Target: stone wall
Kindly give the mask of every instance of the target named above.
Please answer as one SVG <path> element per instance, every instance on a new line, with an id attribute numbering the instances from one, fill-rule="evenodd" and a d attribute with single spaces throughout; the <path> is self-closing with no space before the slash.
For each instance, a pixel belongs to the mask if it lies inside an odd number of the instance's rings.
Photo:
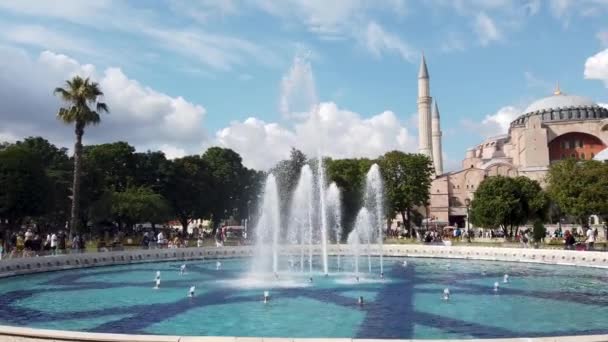
<path id="1" fill-rule="evenodd" d="M 78 254 L 8 259 L 0 260 L 0 278 L 10 276 L 32 273 L 102 266 L 120 265 L 136 263 L 150 262 L 196 260 L 206 258 L 229 258 L 248 257 L 253 254 L 253 246 L 235 246 L 233 247 L 215 247 L 195 248 L 134 250 Z M 470 259 L 515 262 L 528 262 L 589 267 L 608 267 L 608 253 L 602 252 L 592 252 L 557 250 L 552 249 L 477 247 L 457 246 L 439 246 L 408 244 L 402 245 L 387 245 L 383 247 L 384 255 L 389 256 L 444 258 Z M 330 245 L 328 250 L 330 254 L 349 254 L 348 246 Z M 379 249 L 376 245 L 371 252 L 379 256 Z M 315 253 L 320 254 L 320 247 L 316 247 Z M 292 248 L 293 252 L 299 252 L 298 248 Z M 290 248 L 286 247 L 283 252 L 289 252 Z"/>

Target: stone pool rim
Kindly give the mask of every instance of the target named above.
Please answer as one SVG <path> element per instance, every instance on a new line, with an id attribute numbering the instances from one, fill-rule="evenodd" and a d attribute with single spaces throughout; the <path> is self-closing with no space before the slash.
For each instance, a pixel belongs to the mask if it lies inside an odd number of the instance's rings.
<path id="1" fill-rule="evenodd" d="M 215 259 L 250 257 L 253 253 L 253 246 L 232 246 L 228 247 L 214 247 L 167 249 L 145 249 L 60 255 L 56 256 L 7 259 L 0 260 L 0 278 L 37 273 L 83 268 L 153 262 L 198 260 L 206 258 Z M 413 245 L 384 245 L 382 249 L 386 257 L 464 259 L 507 262 L 516 262 L 599 268 L 608 268 L 608 253 L 604 252 L 555 250 L 549 249 L 456 246 Z M 116 334 L 43 329 L 0 325 L 0 339 L 9 337 L 11 341 L 90 341 L 101 342 L 128 341 L 167 342 L 226 341 L 239 342 L 243 341 L 254 342 L 270 341 L 275 342 L 291 341 L 296 342 L 306 342 L 325 341 L 340 342 L 355 341 L 359 342 L 386 341 L 400 342 L 407 341 L 446 341 L 448 340 L 378 339 L 335 338 L 289 338 L 194 336 Z M 585 342 L 608 341 L 608 335 L 576 335 L 551 337 L 479 339 L 475 341 L 500 341 L 504 342 L 527 341 L 541 342 L 550 341 L 560 342 L 565 341 L 578 341 Z M 347 246 L 331 245 L 328 250 L 331 255 L 346 254 Z M 373 246 L 372 254 L 379 255 L 380 250 L 378 246 Z M 289 253 L 289 246 L 283 249 Z"/>

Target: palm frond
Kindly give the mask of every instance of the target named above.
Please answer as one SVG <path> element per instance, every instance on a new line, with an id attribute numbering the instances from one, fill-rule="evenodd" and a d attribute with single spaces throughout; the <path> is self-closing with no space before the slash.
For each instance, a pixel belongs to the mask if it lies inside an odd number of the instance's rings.
<path id="1" fill-rule="evenodd" d="M 98 102 L 96 105 L 96 108 L 97 112 L 104 112 L 109 113 L 109 109 L 106 103 L 102 102 Z"/>
<path id="2" fill-rule="evenodd" d="M 71 93 L 63 88 L 59 87 L 58 87 L 52 92 L 56 95 L 59 95 L 62 99 L 63 100 L 67 102 L 71 101 L 73 98 Z"/>
<path id="3" fill-rule="evenodd" d="M 71 105 L 66 108 L 60 108 L 56 116 L 65 123 L 75 123 L 83 127 L 92 124 L 96 124 L 100 122 L 101 118 L 99 113 L 104 112 L 110 112 L 107 104 L 103 102 L 98 102 L 100 97 L 104 96 L 98 83 L 92 81 L 88 78 L 83 78 L 80 76 L 74 76 L 73 78 L 65 81 L 66 87 L 58 87 L 54 90 L 54 94 L 59 96 Z M 96 110 L 92 110 L 91 106 L 95 106 Z"/>

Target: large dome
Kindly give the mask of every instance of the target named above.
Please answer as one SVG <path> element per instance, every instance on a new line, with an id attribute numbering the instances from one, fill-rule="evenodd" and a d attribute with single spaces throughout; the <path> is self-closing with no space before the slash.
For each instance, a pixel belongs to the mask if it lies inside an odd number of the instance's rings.
<path id="1" fill-rule="evenodd" d="M 527 107 L 523 113 L 529 113 L 544 110 L 560 108 L 579 107 L 589 107 L 597 105 L 589 98 L 581 96 L 564 94 L 560 92 L 560 93 L 547 97 L 537 100 Z"/>
<path id="2" fill-rule="evenodd" d="M 521 116 L 511 122 L 511 127 L 519 127 L 524 126 L 530 116 L 540 116 L 543 122 L 568 121 L 593 120 L 608 118 L 608 109 L 600 106 L 595 103 L 589 98 L 582 96 L 563 94 L 558 87 L 552 96 L 546 97 L 538 100 L 534 102 L 526 108 Z"/>

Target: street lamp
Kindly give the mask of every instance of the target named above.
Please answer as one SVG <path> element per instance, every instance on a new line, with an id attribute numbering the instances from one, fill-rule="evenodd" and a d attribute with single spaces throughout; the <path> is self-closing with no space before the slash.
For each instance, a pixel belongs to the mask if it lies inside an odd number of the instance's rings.
<path id="1" fill-rule="evenodd" d="M 466 230 L 468 236 L 469 230 L 469 211 L 471 202 L 472 201 L 468 198 L 465 199 L 465 204 L 467 212 L 466 219 Z"/>

